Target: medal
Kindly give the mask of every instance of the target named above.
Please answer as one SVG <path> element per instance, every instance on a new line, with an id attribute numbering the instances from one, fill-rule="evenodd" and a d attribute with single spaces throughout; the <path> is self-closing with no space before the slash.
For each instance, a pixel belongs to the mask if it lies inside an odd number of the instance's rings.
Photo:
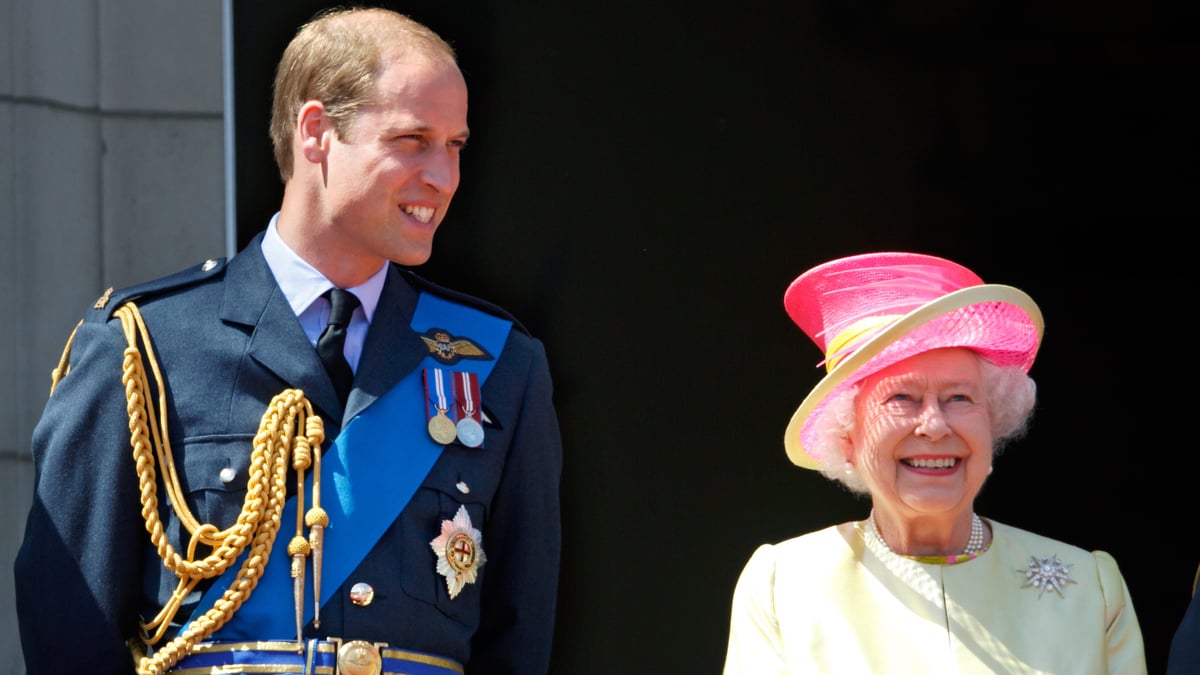
<path id="1" fill-rule="evenodd" d="M 445 384 L 445 371 L 439 368 L 425 368 L 424 375 L 426 392 L 428 423 L 428 431 L 433 440 L 443 445 L 453 442 L 457 435 L 457 430 L 454 422 L 447 414 L 450 408 L 450 403 L 447 398 Z"/>
<path id="2" fill-rule="evenodd" d="M 482 425 L 474 419 L 468 417 L 460 420 L 456 426 L 457 439 L 464 445 L 472 448 L 481 446 L 484 438 L 484 433 Z"/>
<path id="3" fill-rule="evenodd" d="M 454 382 L 455 386 L 457 410 L 459 419 L 457 426 L 457 437 L 462 444 L 468 447 L 480 447 L 484 439 L 484 430 L 479 420 L 479 412 L 477 402 L 479 398 L 479 387 L 477 374 L 466 372 L 456 373 Z"/>
<path id="4" fill-rule="evenodd" d="M 439 410 L 436 415 L 429 420 L 428 426 L 428 430 L 432 438 L 440 444 L 445 445 L 454 441 L 457 434 L 456 424 L 448 418 L 445 410 Z"/>

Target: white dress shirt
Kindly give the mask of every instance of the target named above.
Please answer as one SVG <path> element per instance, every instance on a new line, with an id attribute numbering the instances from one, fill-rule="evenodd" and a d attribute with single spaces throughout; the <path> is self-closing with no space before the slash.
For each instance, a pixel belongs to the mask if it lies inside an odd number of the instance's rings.
<path id="1" fill-rule="evenodd" d="M 318 338 L 328 322 L 331 304 L 322 295 L 335 285 L 316 269 L 297 255 L 281 238 L 277 230 L 278 212 L 272 217 L 262 242 L 262 253 L 272 273 L 314 348 Z M 355 309 L 347 330 L 344 352 L 351 369 L 356 372 L 367 330 L 376 309 L 386 276 L 387 262 L 362 285 L 347 289 L 359 299 L 360 306 Z"/>

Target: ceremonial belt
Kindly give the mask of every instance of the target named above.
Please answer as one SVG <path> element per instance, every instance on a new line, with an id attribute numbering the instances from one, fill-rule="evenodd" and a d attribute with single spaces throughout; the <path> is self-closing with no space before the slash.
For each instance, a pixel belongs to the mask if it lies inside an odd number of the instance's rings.
<path id="1" fill-rule="evenodd" d="M 325 605 L 400 514 L 442 452 L 443 446 L 433 441 L 426 428 L 423 368 L 417 368 L 346 424 L 321 462 L 321 485 L 332 488 L 333 499 L 323 502 L 330 520 L 324 534 L 324 563 L 321 604 Z M 212 637 L 216 640 L 273 640 L 296 634 L 290 556 L 285 543 L 275 542 L 262 577 L 250 597 Z M 455 369 L 476 374 L 482 386 L 503 348 L 513 323 L 493 315 L 422 292 L 410 326 L 421 335 L 434 329 L 458 336 L 468 336 L 494 358 L 459 361 Z M 212 606 L 233 581 L 233 574 L 225 573 L 209 588 L 199 606 Z M 294 522 L 297 514 L 294 496 L 286 504 L 280 522 Z M 313 603 L 305 603 L 303 623 L 308 624 L 314 616 Z M 430 523 L 430 538 L 438 534 L 438 523 Z M 423 364 L 438 366 L 431 352 Z M 312 475 L 307 478 L 305 492 L 311 491 Z M 398 451 L 396 439 L 403 439 L 403 451 Z M 312 592 L 310 579 L 306 594 Z"/>
<path id="2" fill-rule="evenodd" d="M 464 667 L 454 660 L 437 655 L 393 648 L 386 645 L 336 639 L 314 640 L 306 642 L 301 650 L 295 641 L 269 641 L 198 644 L 169 672 L 173 675 L 205 675 L 239 673 L 295 673 L 305 675 L 359 675 L 367 673 L 382 675 L 464 675 Z"/>

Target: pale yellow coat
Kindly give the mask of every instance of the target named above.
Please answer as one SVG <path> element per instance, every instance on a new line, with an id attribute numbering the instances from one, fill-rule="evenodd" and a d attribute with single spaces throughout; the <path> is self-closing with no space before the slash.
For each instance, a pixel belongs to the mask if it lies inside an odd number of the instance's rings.
<path id="1" fill-rule="evenodd" d="M 924 563 L 888 552 L 865 528 L 866 521 L 845 523 L 757 549 L 746 564 L 734 591 L 725 675 L 767 675 L 788 673 L 899 674 L 1051 673 L 1077 675 L 1146 674 L 1143 640 L 1127 587 L 1113 557 L 1102 551 L 1092 552 L 990 520 L 994 538 L 990 548 L 974 560 L 951 565 Z M 1069 579 L 1061 593 L 1024 586 L 1029 561 L 1053 556 L 1069 567 Z"/>

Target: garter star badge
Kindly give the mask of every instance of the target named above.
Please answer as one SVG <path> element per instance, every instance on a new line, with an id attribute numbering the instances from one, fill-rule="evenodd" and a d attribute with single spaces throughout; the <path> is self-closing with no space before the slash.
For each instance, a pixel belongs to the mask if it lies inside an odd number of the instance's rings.
<path id="1" fill-rule="evenodd" d="M 467 584 L 476 582 L 478 569 L 487 561 L 481 545 L 481 532 L 473 527 L 465 506 L 460 506 L 453 520 L 444 520 L 441 524 L 441 534 L 429 543 L 437 558 L 436 568 L 438 573 L 446 577 L 447 587 L 451 599 L 455 598 Z"/>
<path id="2" fill-rule="evenodd" d="M 1016 570 L 1025 574 L 1026 582 L 1022 587 L 1036 587 L 1039 591 L 1039 600 L 1048 588 L 1053 590 L 1063 597 L 1063 590 L 1067 583 L 1078 583 L 1069 577 L 1070 565 L 1065 564 L 1055 556 L 1041 557 L 1032 556 L 1027 568 Z"/>

